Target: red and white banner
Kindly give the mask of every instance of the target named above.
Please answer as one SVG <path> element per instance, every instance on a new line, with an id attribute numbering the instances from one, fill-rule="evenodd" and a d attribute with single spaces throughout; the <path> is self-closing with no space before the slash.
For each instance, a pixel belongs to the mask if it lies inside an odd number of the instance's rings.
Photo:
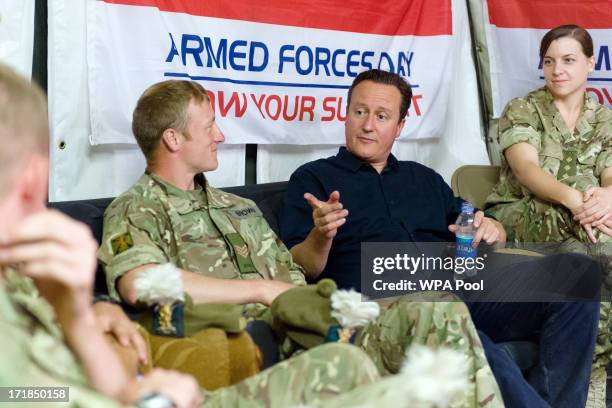
<path id="1" fill-rule="evenodd" d="M 412 84 L 414 95 L 408 121 L 402 136 L 408 138 L 436 138 L 443 133 L 448 112 L 451 75 L 455 68 L 453 47 L 457 46 L 452 27 L 452 0 L 391 0 L 340 2 L 332 0 L 236 0 L 232 1 L 166 0 L 98 0 L 90 4 L 88 10 L 88 61 L 93 144 L 114 143 L 135 143 L 130 129 L 132 111 L 141 92 L 151 84 L 167 79 L 190 79 L 198 81 L 209 91 L 220 127 L 225 133 L 227 143 L 288 144 L 338 144 L 343 142 L 347 90 L 356 74 L 370 68 L 379 68 L 399 73 Z"/>
<path id="2" fill-rule="evenodd" d="M 515 97 L 522 96 L 544 84 L 539 58 L 539 47 L 541 39 L 548 30 L 563 24 L 577 24 L 588 30 L 594 41 L 595 70 L 588 78 L 587 93 L 602 104 L 612 107 L 612 0 L 584 0 L 580 1 L 568 0 L 488 0 L 483 3 L 484 15 L 489 17 L 485 26 L 490 65 L 494 117 L 499 117 L 508 101 Z"/>

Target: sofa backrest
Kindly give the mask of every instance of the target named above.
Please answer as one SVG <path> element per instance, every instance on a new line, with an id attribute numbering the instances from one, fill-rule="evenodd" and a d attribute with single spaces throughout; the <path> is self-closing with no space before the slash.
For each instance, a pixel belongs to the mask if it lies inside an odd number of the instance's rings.
<path id="1" fill-rule="evenodd" d="M 253 185 L 223 188 L 223 190 L 252 200 L 258 205 L 264 217 L 270 225 L 273 230 L 278 234 L 278 217 L 280 209 L 287 186 L 287 182 L 276 182 Z M 91 230 L 96 240 L 100 243 L 103 230 L 103 219 L 105 210 L 114 198 L 104 198 L 100 199 L 54 202 L 48 204 L 49 208 L 54 208 L 77 220 L 87 224 Z M 101 266 L 98 265 L 95 287 L 96 293 L 108 293 L 104 272 Z"/>
<path id="2" fill-rule="evenodd" d="M 469 202 L 476 208 L 485 208 L 486 199 L 498 182 L 500 173 L 500 166 L 488 165 L 464 165 L 455 170 L 452 176 L 451 185 L 455 196 L 460 197 Z"/>

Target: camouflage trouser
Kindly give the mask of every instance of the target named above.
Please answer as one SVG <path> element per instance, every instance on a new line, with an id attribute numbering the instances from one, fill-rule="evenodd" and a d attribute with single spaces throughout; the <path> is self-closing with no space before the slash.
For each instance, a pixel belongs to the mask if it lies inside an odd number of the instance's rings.
<path id="1" fill-rule="evenodd" d="M 503 406 L 501 394 L 485 356 L 482 345 L 469 313 L 467 306 L 452 294 L 430 293 L 419 293 L 400 298 L 392 302 L 381 303 L 381 314 L 375 322 L 366 327 L 357 342 L 370 357 L 382 375 L 397 373 L 404 359 L 406 349 L 413 344 L 421 344 L 433 347 L 444 346 L 460 352 L 468 358 L 469 366 L 468 371 L 470 385 L 461 399 L 452 406 L 473 407 L 484 407 Z"/>
<path id="2" fill-rule="evenodd" d="M 381 313 L 378 319 L 364 329 L 356 342 L 365 352 L 356 347 L 334 343 L 322 345 L 304 352 L 234 386 L 206 393 L 205 406 L 210 407 L 285 407 L 305 403 L 316 406 L 333 407 L 381 406 L 414 407 L 414 401 L 406 400 L 406 394 L 399 395 L 393 391 L 403 389 L 402 383 L 409 381 L 404 377 L 395 375 L 399 370 L 405 358 L 405 351 L 412 344 L 422 344 L 434 348 L 442 346 L 456 350 L 467 358 L 468 366 L 469 386 L 462 395 L 454 400 L 451 407 L 504 407 L 499 389 L 486 359 L 483 348 L 466 306 L 452 294 L 420 293 L 381 304 Z"/>
<path id="3" fill-rule="evenodd" d="M 209 408 L 245 407 L 243 408 L 268 407 L 287 408 L 301 404 L 318 405 L 328 407 L 352 406 L 365 401 L 355 399 L 350 403 L 345 395 L 343 400 L 346 405 L 334 404 L 333 398 L 368 384 L 376 383 L 381 378 L 376 368 L 363 351 L 351 345 L 333 343 L 316 347 L 297 356 L 279 363 L 267 370 L 236 385 L 211 392 L 204 391 L 204 406 Z M 376 404 L 376 400 L 370 399 L 372 406 Z M 393 406 L 401 406 L 398 400 Z"/>
<path id="4" fill-rule="evenodd" d="M 302 406 L 332 408 L 385 407 L 409 408 L 432 405 L 419 405 L 407 392 L 402 392 L 409 378 L 399 375 L 389 376 L 381 379 L 377 369 L 365 353 L 357 347 L 344 344 L 332 343 L 316 347 L 278 364 L 267 370 L 236 385 L 211 392 L 204 391 L 204 408 L 229 408 L 233 407 L 248 408 L 271 407 L 286 408 Z M 504 406 L 498 396 L 495 404 L 485 402 L 485 406 Z M 471 404 L 465 405 L 457 400 L 452 406 L 476 406 Z"/>

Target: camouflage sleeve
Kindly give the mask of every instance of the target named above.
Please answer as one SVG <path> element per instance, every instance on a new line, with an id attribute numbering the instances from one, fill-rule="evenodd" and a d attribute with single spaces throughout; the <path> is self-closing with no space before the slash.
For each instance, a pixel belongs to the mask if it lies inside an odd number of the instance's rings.
<path id="1" fill-rule="evenodd" d="M 118 403 L 102 395 L 84 383 L 76 383 L 53 373 L 60 368 L 56 367 L 51 368 L 36 361 L 37 358 L 42 358 L 40 350 L 36 349 L 36 344 L 31 344 L 30 340 L 23 337 L 23 333 L 13 326 L 0 322 L 0 340 L 3 346 L 3 352 L 0 358 L 0 387 L 66 387 L 67 402 L 61 403 L 54 402 L 48 405 L 74 407 L 119 407 Z M 36 402 L 19 402 L 18 407 L 36 407 L 41 406 L 41 401 Z M 64 392 L 58 389 L 57 393 Z M 53 364 L 50 360 L 47 364 Z M 41 339 L 39 335 L 38 344 Z M 22 341 L 17 341 L 20 337 Z"/>
<path id="2" fill-rule="evenodd" d="M 604 170 L 609 167 L 612 167 L 612 110 L 602 106 L 600 111 L 597 114 L 598 124 L 596 130 L 598 137 L 602 142 L 602 150 L 598 155 L 596 161 L 595 175 L 599 177 Z"/>
<path id="3" fill-rule="evenodd" d="M 29 315 L 9 301 L 6 290 L 0 284 L 0 344 L 2 344 L 2 353 L 0 353 L 0 387 L 68 387 L 68 398 L 66 403 L 53 403 L 48 406 L 93 407 L 113 407 L 118 405 L 97 392 L 88 385 L 85 374 L 76 361 L 74 356 L 62 342 L 62 337 L 54 335 L 40 324 L 34 324 Z M 13 406 L 28 407 L 35 407 L 40 406 L 41 402 L 21 402 Z M 50 321 L 52 326 L 52 313 L 49 312 Z"/>
<path id="4" fill-rule="evenodd" d="M 532 145 L 539 151 L 541 144 L 541 135 L 538 129 L 538 124 L 540 120 L 533 104 L 524 98 L 516 98 L 509 102 L 499 120 L 499 144 L 502 151 L 515 144 L 522 142 L 526 142 Z"/>
<path id="5" fill-rule="evenodd" d="M 105 211 L 103 234 L 98 256 L 99 260 L 104 268 L 110 295 L 120 301 L 119 295 L 116 289 L 116 284 L 119 277 L 133 269 L 149 263 L 166 263 L 170 261 L 164 248 L 168 243 L 162 233 L 164 224 L 162 211 L 155 211 L 156 205 L 143 205 L 133 200 L 129 203 L 114 203 Z"/>
<path id="6" fill-rule="evenodd" d="M 280 251 L 277 258 L 278 260 L 287 264 L 289 268 L 289 273 L 291 278 L 291 282 L 296 285 L 306 285 L 305 275 L 302 267 L 298 264 L 294 262 L 291 254 L 282 241 L 277 237 L 276 240 Z"/>

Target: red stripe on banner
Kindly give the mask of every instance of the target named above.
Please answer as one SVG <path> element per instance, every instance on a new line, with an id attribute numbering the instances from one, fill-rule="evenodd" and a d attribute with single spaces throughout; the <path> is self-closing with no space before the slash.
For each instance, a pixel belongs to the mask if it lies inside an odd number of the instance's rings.
<path id="1" fill-rule="evenodd" d="M 333 0 L 230 0 L 214 0 L 210 1 L 194 0 L 97 0 L 110 4 L 155 7 L 161 11 L 183 13 L 194 15 L 281 25 L 385 35 L 415 35 L 419 36 L 452 35 L 452 5 L 450 0 L 355 0 L 344 2 Z"/>
<path id="2" fill-rule="evenodd" d="M 493 25 L 504 28 L 525 28 L 548 29 L 564 24 L 576 24 L 588 29 L 603 29 L 612 28 L 612 0 L 492 0 L 488 0 L 489 21 Z"/>

